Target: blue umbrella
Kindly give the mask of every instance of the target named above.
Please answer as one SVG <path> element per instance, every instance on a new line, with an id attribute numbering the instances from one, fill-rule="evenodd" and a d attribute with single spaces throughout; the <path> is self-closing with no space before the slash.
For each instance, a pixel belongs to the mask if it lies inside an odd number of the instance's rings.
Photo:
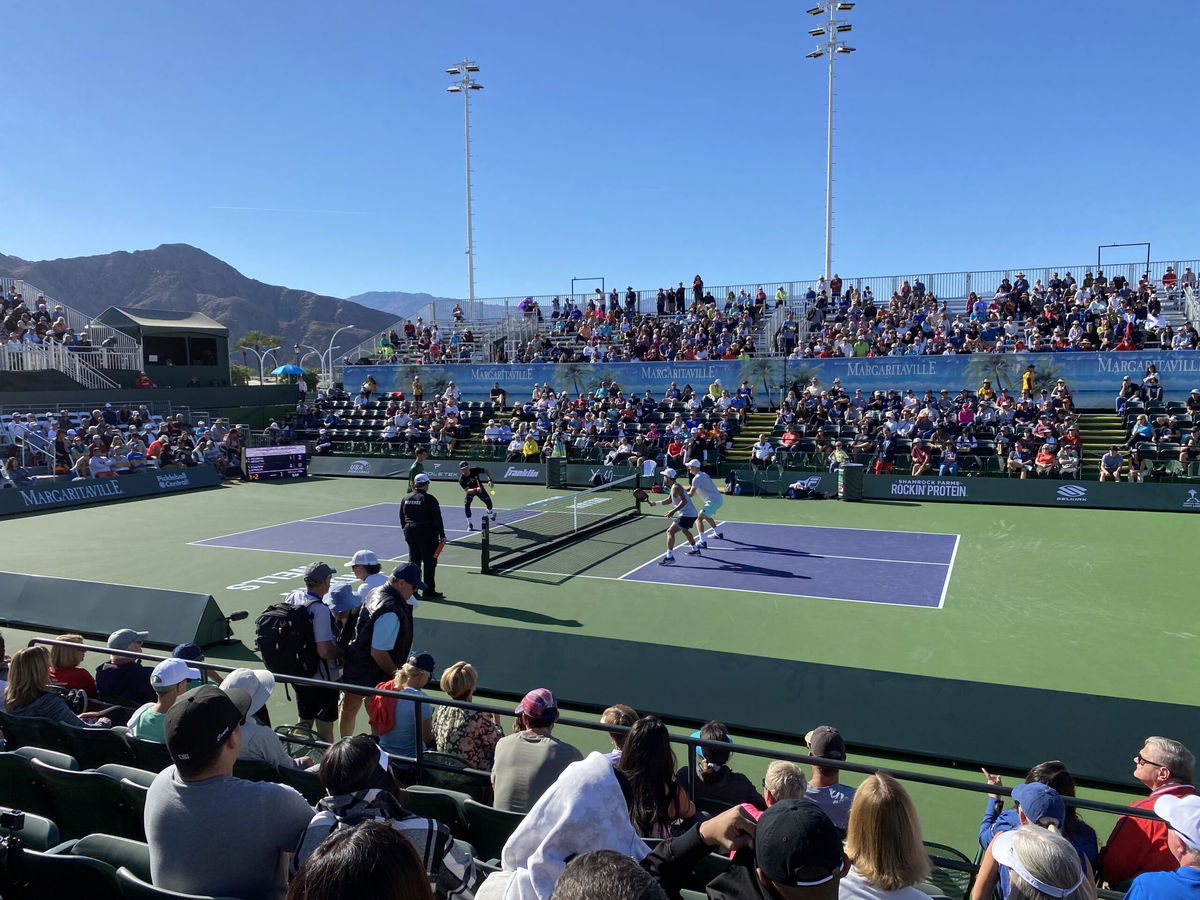
<path id="1" fill-rule="evenodd" d="M 305 374 L 305 370 L 298 366 L 291 364 L 287 364 L 278 367 L 270 372 L 273 375 L 301 375 Z"/>

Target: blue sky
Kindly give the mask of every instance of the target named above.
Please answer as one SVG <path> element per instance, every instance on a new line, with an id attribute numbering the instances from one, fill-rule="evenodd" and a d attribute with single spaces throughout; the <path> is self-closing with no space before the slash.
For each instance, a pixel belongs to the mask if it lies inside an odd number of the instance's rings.
<path id="1" fill-rule="evenodd" d="M 567 291 L 572 276 L 603 275 L 613 284 L 651 288 L 703 274 L 709 284 L 807 277 L 823 267 L 825 66 L 803 56 L 814 45 L 803 1 L 600 3 L 252 0 L 203 2 L 16 0 L 5 11 L 8 138 L 0 152 L 6 214 L 0 227 L 0 252 L 38 260 L 190 242 L 264 281 L 344 296 L 375 289 L 466 296 L 462 107 L 443 69 L 468 55 L 482 66 L 472 111 L 478 297 Z M 1200 135 L 1195 95 L 1200 64 L 1182 41 L 1200 28 L 1197 0 L 1133 4 L 1102 0 L 860 0 L 851 14 L 853 55 L 839 65 L 834 269 L 847 276 L 1088 262 L 1101 242 L 1151 241 L 1156 260 L 1198 255 L 1194 184 Z"/>

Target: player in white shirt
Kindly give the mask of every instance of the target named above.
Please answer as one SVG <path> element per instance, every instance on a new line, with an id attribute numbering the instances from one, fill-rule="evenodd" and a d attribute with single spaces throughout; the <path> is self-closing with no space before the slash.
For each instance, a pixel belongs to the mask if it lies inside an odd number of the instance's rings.
<path id="1" fill-rule="evenodd" d="M 671 522 L 666 534 L 667 552 L 659 562 L 661 566 L 675 562 L 673 551 L 676 533 L 682 532 L 688 541 L 689 549 L 685 552 L 691 556 L 699 556 L 701 551 L 691 533 L 698 514 L 697 510 L 684 488 L 677 481 L 677 472 L 672 468 L 666 468 L 661 473 L 668 491 L 668 497 L 660 501 L 649 501 L 649 506 L 676 504 L 664 515 L 668 518 L 672 518 L 678 513 L 679 519 Z"/>
<path id="2" fill-rule="evenodd" d="M 686 493 L 692 497 L 698 496 L 702 503 L 698 511 L 699 537 L 699 548 L 707 549 L 706 532 L 710 527 L 715 538 L 724 540 L 723 533 L 719 530 L 713 515 L 723 504 L 723 496 L 709 475 L 702 471 L 702 463 L 696 459 L 691 459 L 684 464 L 688 470 L 691 483 Z M 704 525 L 707 519 L 708 526 Z"/>

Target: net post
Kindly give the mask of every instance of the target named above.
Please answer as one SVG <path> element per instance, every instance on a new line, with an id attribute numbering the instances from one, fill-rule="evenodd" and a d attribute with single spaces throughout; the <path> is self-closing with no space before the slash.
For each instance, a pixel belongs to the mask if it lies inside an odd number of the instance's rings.
<path id="1" fill-rule="evenodd" d="M 481 529 L 481 560 L 480 573 L 486 575 L 491 573 L 490 562 L 490 530 L 488 518 L 485 514 L 482 518 Z"/>

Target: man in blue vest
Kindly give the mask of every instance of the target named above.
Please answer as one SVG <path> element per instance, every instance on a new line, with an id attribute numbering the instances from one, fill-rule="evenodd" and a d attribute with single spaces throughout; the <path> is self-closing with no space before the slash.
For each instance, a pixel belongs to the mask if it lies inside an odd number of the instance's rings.
<path id="1" fill-rule="evenodd" d="M 413 643 L 413 609 L 416 591 L 425 589 L 418 566 L 411 562 L 395 567 L 387 583 L 369 592 L 359 610 L 354 635 L 346 650 L 342 683 L 373 688 L 383 681 L 392 678 L 396 670 L 406 662 Z"/>

